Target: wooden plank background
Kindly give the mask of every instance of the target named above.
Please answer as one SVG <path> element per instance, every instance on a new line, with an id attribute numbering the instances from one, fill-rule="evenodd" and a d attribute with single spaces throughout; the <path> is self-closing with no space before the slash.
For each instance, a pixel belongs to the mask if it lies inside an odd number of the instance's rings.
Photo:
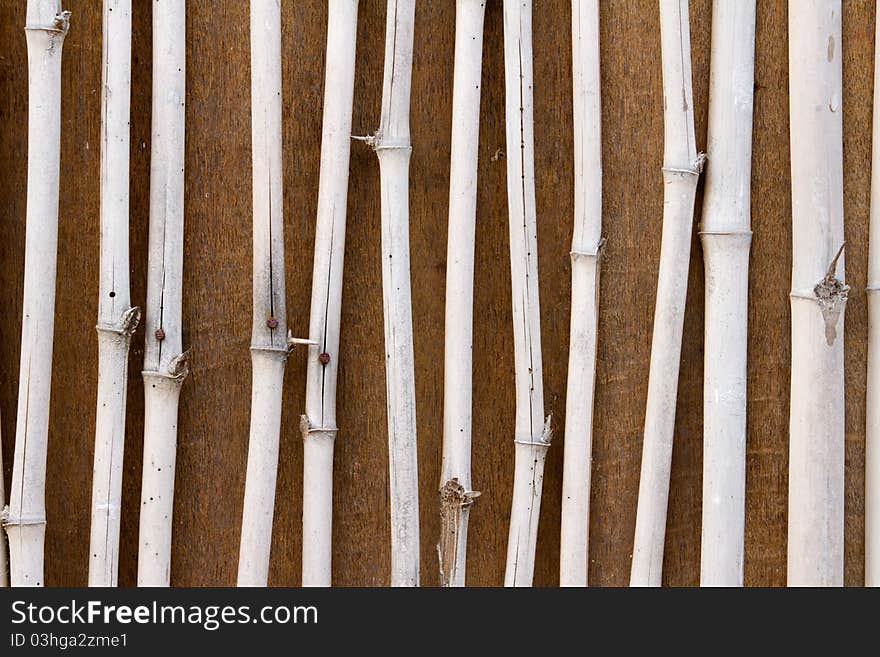
<path id="1" fill-rule="evenodd" d="M 173 585 L 233 585 L 236 575 L 249 420 L 251 275 L 248 1 L 188 0 L 184 345 L 192 348 L 192 370 L 181 399 L 172 575 Z M 605 256 L 602 276 L 591 521 L 590 580 L 599 585 L 627 584 L 634 527 L 662 208 L 662 101 L 657 0 L 601 0 Z M 66 0 L 74 15 L 64 48 L 60 237 L 48 476 L 47 585 L 86 584 L 96 382 L 101 36 L 100 1 Z M 750 586 L 785 583 L 789 363 L 790 203 L 786 2 L 762 0 L 758 4 L 754 138 L 745 578 Z M 370 150 L 354 143 L 351 162 L 334 504 L 334 585 L 385 585 L 390 577 L 381 299 L 378 164 Z M 502 1 L 487 1 L 479 171 L 475 352 L 474 487 L 484 492 L 471 513 L 468 582 L 474 585 L 499 585 L 503 578 L 513 466 L 514 390 L 505 182 Z M 438 487 L 441 449 L 444 285 L 455 1 L 419 0 L 417 9 L 412 114 L 411 218 L 423 584 L 437 585 Z M 535 583 L 558 583 L 559 522 L 570 292 L 569 248 L 572 227 L 572 147 L 570 4 L 562 0 L 534 1 L 536 159 L 545 398 L 557 431 L 547 461 Z M 847 281 L 852 287 L 846 318 L 846 583 L 863 583 L 865 364 L 867 322 L 865 296 L 869 193 L 874 14 L 870 0 L 843 0 L 844 140 Z M 326 5 L 322 0 L 283 1 L 285 213 L 289 323 L 295 335 L 307 334 L 320 145 Z M 0 402 L 6 482 L 10 480 L 16 404 L 25 224 L 27 81 L 23 1 L 0 0 L 0 308 Z M 663 580 L 673 586 L 699 582 L 703 325 L 702 251 L 695 236 L 692 253 Z M 303 409 L 305 372 L 302 352 L 288 360 L 270 583 L 299 585 L 302 454 L 298 418 Z M 132 299 L 142 305 L 145 297 L 150 145 L 151 1 L 135 0 L 131 186 Z M 142 327 L 132 344 L 119 583 L 135 584 L 143 416 Z M 378 126 L 384 45 L 385 1 L 361 0 L 353 131 L 365 135 Z M 711 15 L 711 0 L 690 2 L 697 145 L 705 147 Z"/>

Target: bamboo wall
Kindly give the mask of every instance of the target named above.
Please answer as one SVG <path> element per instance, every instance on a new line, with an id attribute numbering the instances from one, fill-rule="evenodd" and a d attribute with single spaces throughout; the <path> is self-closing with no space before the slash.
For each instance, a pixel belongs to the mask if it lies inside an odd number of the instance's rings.
<path id="1" fill-rule="evenodd" d="M 247 446 L 250 393 L 251 239 L 248 1 L 188 0 L 184 345 L 192 347 L 192 371 L 181 398 L 172 577 L 173 585 L 231 585 L 235 582 Z M 635 516 L 661 222 L 662 101 L 657 0 L 601 0 L 605 252 L 601 296 L 590 549 L 591 584 L 627 584 Z M 101 44 L 101 3 L 96 0 L 66 0 L 74 15 L 64 47 L 60 235 L 48 477 L 47 585 L 85 585 L 96 385 Z M 790 202 L 786 2 L 762 0 L 758 4 L 753 172 L 745 580 L 750 586 L 785 583 L 789 364 Z M 390 569 L 383 356 L 378 165 L 374 153 L 356 143 L 352 149 L 334 501 L 334 584 L 384 585 Z M 474 487 L 484 492 L 471 513 L 468 582 L 475 585 L 499 585 L 503 578 L 513 466 L 514 388 L 505 181 L 501 0 L 487 1 L 479 171 L 475 344 Z M 417 6 L 412 116 L 411 218 L 423 584 L 436 585 L 437 493 L 441 452 L 444 285 L 455 5 L 454 0 L 421 0 Z M 547 461 L 535 580 L 537 585 L 556 585 L 568 339 L 573 175 L 569 2 L 534 0 L 536 159 L 545 398 L 557 431 Z M 846 583 L 863 583 L 866 278 L 874 13 L 869 0 L 843 0 L 844 141 L 847 281 L 852 287 L 846 315 Z M 319 0 L 286 0 L 283 4 L 285 229 L 289 320 L 295 336 L 307 334 L 320 145 L 326 3 Z M 0 308 L 0 403 L 6 483 L 10 480 L 16 404 L 25 225 L 27 83 L 23 1 L 0 0 Z M 703 325 L 702 257 L 696 235 L 692 249 L 663 580 L 672 586 L 699 582 Z M 288 360 L 270 584 L 299 585 L 302 452 L 297 420 L 304 407 L 305 369 L 301 352 Z M 151 1 L 135 0 L 131 184 L 132 300 L 141 306 L 145 299 L 150 141 Z M 120 584 L 135 583 L 143 416 L 143 328 L 132 344 L 124 483 Z M 384 0 L 361 0 L 353 131 L 365 135 L 378 125 L 384 44 Z M 690 2 L 697 145 L 705 147 L 712 1 Z"/>

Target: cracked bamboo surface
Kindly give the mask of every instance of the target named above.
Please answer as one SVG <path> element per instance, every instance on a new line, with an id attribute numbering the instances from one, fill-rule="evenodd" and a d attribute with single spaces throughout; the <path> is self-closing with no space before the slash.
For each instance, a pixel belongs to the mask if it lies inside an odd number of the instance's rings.
<path id="1" fill-rule="evenodd" d="M 180 408 L 172 585 L 233 584 L 236 578 L 250 400 L 251 211 L 248 1 L 230 0 L 221 21 L 214 2 L 187 0 L 190 34 L 212 34 L 187 43 L 188 96 L 186 176 L 184 342 L 195 354 Z M 663 123 L 657 0 L 601 0 L 600 10 L 603 110 L 603 235 L 607 238 L 600 305 L 591 498 L 589 584 L 626 585 L 629 577 L 659 245 L 660 208 Z M 48 470 L 46 584 L 86 584 L 95 399 L 100 108 L 100 3 L 79 3 L 65 44 L 59 256 Z M 790 227 L 787 30 L 785 2 L 758 2 L 749 349 L 745 584 L 785 583 L 788 462 Z M 386 583 L 390 567 L 387 510 L 387 457 L 383 366 L 378 177 L 375 153 L 352 144 L 337 419 L 345 434 L 336 444 L 334 475 L 333 582 L 337 585 Z M 504 89 L 501 2 L 487 2 L 478 173 L 474 365 L 473 480 L 482 492 L 469 522 L 468 585 L 497 585 L 503 582 L 513 465 L 513 372 L 505 160 L 494 155 L 504 147 Z M 442 406 L 444 301 L 455 3 L 419 2 L 417 8 L 412 110 L 411 235 L 418 428 L 422 583 L 436 585 Z M 557 432 L 547 458 L 534 583 L 547 586 L 558 581 L 559 526 L 570 289 L 572 147 L 569 1 L 534 0 L 535 132 L 545 399 Z M 870 0 L 846 0 L 843 13 L 846 275 L 852 289 L 846 311 L 846 489 L 845 582 L 859 584 L 863 576 L 863 470 L 867 232 L 870 170 L 874 8 Z M 284 58 L 285 228 L 288 308 L 293 335 L 307 335 L 320 153 L 326 22 L 324 3 L 284 2 L 282 8 Z M 702 432 L 703 362 L 703 260 L 694 234 L 685 324 L 664 570 L 666 584 L 699 584 Z M 7 44 L 0 76 L 0 148 L 3 239 L 0 244 L 0 363 L 6 368 L 18 362 L 23 264 L 27 81 L 20 2 L 0 16 L 0 42 Z M 298 418 L 304 403 L 305 360 L 296 351 L 287 363 L 277 499 L 270 583 L 296 585 L 300 582 L 302 447 Z M 132 340 L 122 512 L 119 584 L 135 581 L 144 390 L 139 371 L 144 335 L 141 328 Z M 385 2 L 362 2 L 359 17 L 353 133 L 373 132 L 379 111 L 385 32 Z M 131 185 L 132 304 L 144 303 L 150 138 L 149 112 L 132 112 Z M 696 143 L 705 149 L 711 0 L 690 0 Z M 149 6 L 133 13 L 133 109 L 150 103 L 150 15 Z M 4 464 L 9 487 L 17 392 L 14 377 L 0 379 Z"/>

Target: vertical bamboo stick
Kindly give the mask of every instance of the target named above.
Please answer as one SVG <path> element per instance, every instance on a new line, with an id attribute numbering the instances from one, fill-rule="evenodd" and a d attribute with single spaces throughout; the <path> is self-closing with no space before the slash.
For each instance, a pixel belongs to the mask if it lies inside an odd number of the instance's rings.
<path id="1" fill-rule="evenodd" d="M 480 494 L 471 490 L 472 370 L 474 261 L 481 74 L 485 0 L 457 0 L 453 98 L 445 321 L 444 404 L 443 446 L 440 488 L 441 533 L 438 546 L 441 585 L 463 587 L 465 583 L 468 516 L 473 499 Z"/>
<path id="2" fill-rule="evenodd" d="M 68 29 L 70 13 L 61 10 L 60 0 L 28 0 L 25 29 L 28 55 L 28 156 L 25 264 L 21 348 L 16 436 L 9 506 L 4 523 L 9 540 L 10 580 L 13 586 L 42 586 L 44 569 L 46 467 L 54 326 L 60 175 L 61 49 Z"/>
<path id="3" fill-rule="evenodd" d="M 664 191 L 663 228 L 653 331 L 642 461 L 631 575 L 631 586 L 660 586 L 662 579 L 663 555 L 682 336 L 696 187 L 703 161 L 696 149 L 694 130 L 688 0 L 660 0 L 660 17 L 664 104 L 664 156 L 663 169 Z"/>
<path id="4" fill-rule="evenodd" d="M 129 268 L 129 183 L 131 56 L 131 0 L 103 0 L 102 138 L 101 145 L 101 247 L 98 314 L 98 381 L 94 467 L 93 471 L 89 571 L 89 586 L 117 586 L 123 456 L 124 448 L 129 346 L 131 337 L 140 319 L 140 309 L 130 307 Z"/>
<path id="5" fill-rule="evenodd" d="M 409 166 L 411 151 L 409 117 L 415 4 L 414 0 L 388 0 L 386 15 L 386 42 L 381 119 L 378 132 L 367 140 L 377 153 L 380 167 L 381 189 L 383 292 L 385 343 L 387 420 L 389 439 L 389 456 L 391 532 L 391 586 L 419 586 L 419 535 L 416 421 L 409 242 Z"/>
<path id="6" fill-rule="evenodd" d="M 350 146 L 354 85 L 358 0 L 329 0 L 328 16 L 321 163 L 319 183 L 309 338 L 316 343 L 310 347 L 307 368 L 305 416 L 301 420 L 304 443 L 303 530 L 302 586 L 330 586 L 332 582 L 331 556 L 332 534 L 333 455 L 336 432 L 336 395 L 339 360 L 340 329 Z"/>
<path id="7" fill-rule="evenodd" d="M 277 0 L 250 0 L 251 51 L 253 240 L 253 316 L 251 350 L 252 362 L 252 392 L 249 448 L 243 511 L 238 577 L 238 586 L 267 586 L 279 448 L 283 378 L 288 353 L 284 269 L 282 155 L 281 8 Z"/>
<path id="8" fill-rule="evenodd" d="M 8 553 L 7 542 L 5 532 L 0 531 L 0 587 L 9 587 L 8 562 Z M 4 519 L 7 512 L 6 503 L 4 474 L 2 450 L 2 440 L 0 440 L 0 509 L 3 509 L 0 513 L 0 519 Z"/>
<path id="9" fill-rule="evenodd" d="M 560 586 L 586 586 L 588 581 L 588 553 L 592 431 L 597 349 L 599 260 L 601 246 L 602 188 L 599 15 L 599 0 L 572 0 L 572 42 L 575 202 L 573 239 L 571 252 L 572 272 L 572 299 L 564 449 L 560 557 Z"/>
<path id="10" fill-rule="evenodd" d="M 793 259 L 791 302 L 792 324 L 788 546 L 788 584 L 792 586 L 839 586 L 843 584 L 844 486 L 844 345 L 843 316 L 848 288 L 845 284 L 842 246 L 844 239 L 843 206 L 841 21 L 841 0 L 801 0 L 789 3 L 789 52 Z"/>
<path id="11" fill-rule="evenodd" d="M 532 8 L 530 0 L 505 0 L 503 5 L 504 25 L 507 167 L 507 181 L 514 333 L 516 404 L 515 440 L 515 467 L 505 580 L 505 586 L 532 586 L 545 457 L 551 439 L 550 420 L 544 418 L 537 255 L 537 224 L 535 200 L 534 161 L 532 31 Z"/>
<path id="12" fill-rule="evenodd" d="M 875 51 L 871 198 L 867 294 L 869 335 L 867 361 L 866 445 L 865 450 L 866 469 L 865 474 L 865 585 L 875 587 L 880 585 L 880 297 L 877 292 L 880 288 L 880 21 L 875 21 Z"/>
<path id="13" fill-rule="evenodd" d="M 705 314 L 704 424 L 701 580 L 702 586 L 742 586 L 745 497 L 746 406 L 748 290 L 748 266 L 751 237 L 750 220 L 750 194 L 756 0 L 733 2 L 714 0 L 712 15 L 712 41 L 708 137 L 708 154 L 712 161 L 706 176 L 701 237 L 705 264 Z"/>
<path id="14" fill-rule="evenodd" d="M 138 586 L 169 586 L 174 484 L 176 459 L 178 406 L 181 386 L 188 373 L 187 353 L 182 353 L 182 291 L 183 257 L 185 110 L 185 0 L 169 0 L 153 4 L 153 89 L 149 247 L 144 368 L 145 405 L 143 470 L 140 515 Z"/>

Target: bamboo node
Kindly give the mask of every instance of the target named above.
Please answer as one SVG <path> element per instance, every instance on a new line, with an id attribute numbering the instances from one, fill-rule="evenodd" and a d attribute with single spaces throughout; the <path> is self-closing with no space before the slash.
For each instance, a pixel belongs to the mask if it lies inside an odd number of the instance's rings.
<path id="1" fill-rule="evenodd" d="M 553 431 L 551 426 L 552 416 L 552 412 L 545 420 L 544 426 L 541 434 L 537 437 L 532 435 L 520 436 L 516 436 L 514 440 L 514 444 L 521 444 L 540 447 L 549 447 L 552 439 Z"/>
<path id="2" fill-rule="evenodd" d="M 369 147 L 373 148 L 376 140 L 376 135 L 369 135 L 359 136 L 351 135 L 351 139 L 358 141 L 364 142 Z"/>
<path id="3" fill-rule="evenodd" d="M 392 150 L 411 151 L 412 147 L 408 140 L 394 139 L 384 138 L 380 131 L 374 134 L 363 136 L 352 136 L 351 138 L 355 140 L 364 142 L 375 151 Z"/>
<path id="4" fill-rule="evenodd" d="M 844 250 L 845 244 L 844 242 L 831 262 L 824 278 L 813 288 L 825 325 L 825 333 L 826 341 L 829 346 L 833 345 L 837 335 L 836 326 L 846 304 L 850 287 L 836 277 L 835 272 L 838 261 Z"/>
<path id="5" fill-rule="evenodd" d="M 47 25 L 25 25 L 25 31 L 42 31 L 56 33 L 63 35 L 67 33 L 69 26 L 69 20 L 71 16 L 71 11 L 65 10 L 55 15 L 52 23 Z"/>
<path id="6" fill-rule="evenodd" d="M 309 438 L 323 438 L 331 441 L 335 440 L 335 436 L 338 431 L 336 427 L 317 427 L 312 424 L 308 416 L 304 414 L 300 418 L 300 431 L 304 441 Z"/>
<path id="7" fill-rule="evenodd" d="M 572 249 L 570 253 L 571 260 L 574 261 L 580 258 L 602 258 L 607 239 L 602 237 L 592 249 L 587 248 L 586 250 Z"/>
<path id="8" fill-rule="evenodd" d="M 47 525 L 45 515 L 22 515 L 14 516 L 11 511 L 10 507 L 7 505 L 0 516 L 0 524 L 5 527 L 42 526 Z"/>
<path id="9" fill-rule="evenodd" d="M 94 505 L 94 510 L 106 512 L 109 518 L 116 518 L 120 517 L 120 513 L 121 509 L 119 505 L 107 502 Z"/>
<path id="10" fill-rule="evenodd" d="M 698 153 L 695 160 L 691 163 L 690 167 L 682 167 L 662 166 L 662 172 L 667 173 L 681 175 L 686 175 L 698 177 L 700 176 L 707 160 L 707 155 L 704 153 Z"/>

